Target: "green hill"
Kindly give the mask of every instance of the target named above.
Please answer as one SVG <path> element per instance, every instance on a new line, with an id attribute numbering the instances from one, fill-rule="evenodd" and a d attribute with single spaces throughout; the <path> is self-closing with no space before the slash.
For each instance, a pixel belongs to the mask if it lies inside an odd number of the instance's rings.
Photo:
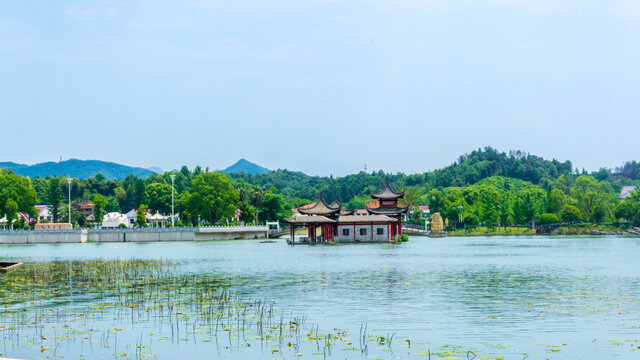
<path id="1" fill-rule="evenodd" d="M 16 174 L 33 178 L 45 178 L 51 176 L 68 176 L 82 179 L 86 179 L 100 173 L 107 179 L 113 179 L 122 180 L 129 175 L 134 175 L 141 178 L 146 178 L 154 173 L 147 169 L 127 166 L 115 163 L 96 160 L 85 160 L 71 159 L 60 162 L 48 162 L 31 165 L 19 164 L 11 162 L 0 162 L 0 168 L 11 168 Z"/>
<path id="2" fill-rule="evenodd" d="M 221 172 L 226 173 L 245 173 L 251 175 L 256 175 L 265 174 L 271 171 L 270 170 L 244 159 L 240 159 L 234 164 L 221 171 Z"/>

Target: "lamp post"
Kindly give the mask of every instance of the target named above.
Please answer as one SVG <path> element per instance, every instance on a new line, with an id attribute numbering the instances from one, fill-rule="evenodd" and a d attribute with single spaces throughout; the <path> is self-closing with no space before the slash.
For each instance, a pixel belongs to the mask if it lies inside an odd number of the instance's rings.
<path id="1" fill-rule="evenodd" d="M 69 205 L 68 214 L 68 220 L 70 224 L 72 223 L 71 218 L 71 183 L 73 179 L 70 177 L 67 178 L 68 186 L 68 201 Z"/>
<path id="2" fill-rule="evenodd" d="M 462 220 L 463 209 L 463 205 L 462 207 L 461 205 L 457 207 L 458 213 L 459 223 L 462 224 L 463 218 Z M 460 226 L 458 224 L 456 225 L 459 230 Z"/>
<path id="3" fill-rule="evenodd" d="M 176 175 L 174 174 L 172 174 L 168 176 L 170 176 L 172 183 L 172 214 L 171 218 L 172 222 L 172 228 L 176 227 L 175 226 L 174 221 L 174 182 Z"/>

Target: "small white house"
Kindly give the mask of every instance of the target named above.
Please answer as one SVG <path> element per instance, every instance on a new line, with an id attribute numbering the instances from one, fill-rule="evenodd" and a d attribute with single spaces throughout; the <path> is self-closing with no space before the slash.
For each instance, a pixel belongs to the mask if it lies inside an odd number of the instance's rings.
<path id="1" fill-rule="evenodd" d="M 107 214 L 103 216 L 102 229 L 113 228 L 118 228 L 121 224 L 129 228 L 129 223 L 127 215 L 121 214 L 116 212 L 112 212 Z"/>

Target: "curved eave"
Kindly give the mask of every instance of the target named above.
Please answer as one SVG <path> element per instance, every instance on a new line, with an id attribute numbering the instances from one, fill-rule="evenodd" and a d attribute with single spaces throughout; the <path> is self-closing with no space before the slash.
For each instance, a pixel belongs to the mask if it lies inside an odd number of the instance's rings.
<path id="1" fill-rule="evenodd" d="M 298 212 L 302 214 L 309 215 L 332 215 L 337 213 L 341 210 L 339 206 L 335 207 L 332 205 L 328 205 L 325 200 L 321 197 L 314 206 L 306 209 L 298 208 Z"/>
<path id="2" fill-rule="evenodd" d="M 337 209 L 330 209 L 324 210 L 320 209 L 312 210 L 316 208 L 314 208 L 310 209 L 302 210 L 304 209 L 298 209 L 298 210 L 301 214 L 310 215 L 332 215 L 337 213 L 341 210 Z"/>
<path id="3" fill-rule="evenodd" d="M 399 207 L 395 208 L 387 208 L 381 207 L 383 208 L 367 208 L 367 209 L 370 213 L 377 214 L 385 215 L 388 214 L 394 214 L 394 215 L 406 213 L 408 210 L 408 208 L 403 208 Z"/>
<path id="4" fill-rule="evenodd" d="M 284 221 L 290 224 L 308 224 L 331 223 L 336 223 L 336 221 L 323 216 L 317 215 L 310 215 L 306 216 L 300 216 L 292 218 L 284 219 Z"/>
<path id="5" fill-rule="evenodd" d="M 389 182 L 387 182 L 385 187 L 382 192 L 376 193 L 371 193 L 370 191 L 370 196 L 373 198 L 381 200 L 393 200 L 401 198 L 405 196 L 405 191 L 401 192 L 402 193 L 395 192 L 395 191 L 391 186 Z"/>

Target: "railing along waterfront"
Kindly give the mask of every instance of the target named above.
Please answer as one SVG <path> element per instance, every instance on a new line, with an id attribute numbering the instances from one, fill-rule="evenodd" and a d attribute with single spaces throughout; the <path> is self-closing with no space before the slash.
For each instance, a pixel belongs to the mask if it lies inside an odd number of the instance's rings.
<path id="1" fill-rule="evenodd" d="M 26 230 L 22 229 L 10 230 L 0 230 L 0 234 L 22 234 L 26 235 L 35 234 L 66 234 L 78 234 L 83 232 L 92 233 L 115 233 L 152 232 L 237 232 L 260 231 L 268 231 L 268 227 L 259 225 L 249 225 L 245 226 L 214 226 L 192 227 L 180 227 L 172 228 L 168 227 L 162 228 L 163 227 L 133 228 L 110 228 L 106 229 L 102 228 L 97 229 L 93 228 L 66 230 Z"/>

